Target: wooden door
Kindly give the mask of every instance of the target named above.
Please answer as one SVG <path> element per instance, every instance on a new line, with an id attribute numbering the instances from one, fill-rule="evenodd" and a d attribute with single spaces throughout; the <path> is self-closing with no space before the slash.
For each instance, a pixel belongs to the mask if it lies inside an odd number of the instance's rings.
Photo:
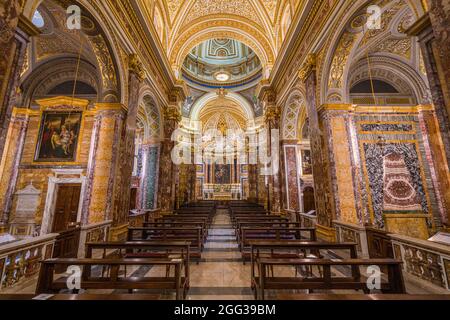
<path id="1" fill-rule="evenodd" d="M 81 193 L 81 184 L 65 184 L 58 187 L 56 203 L 53 223 L 52 232 L 56 233 L 61 232 L 68 230 L 69 225 L 77 223 L 77 218 L 79 206 L 80 197 Z"/>
<path id="2" fill-rule="evenodd" d="M 307 213 L 313 210 L 315 210 L 315 206 L 314 189 L 310 187 L 306 187 L 303 192 L 304 209 L 304 213 Z"/>
<path id="3" fill-rule="evenodd" d="M 137 193 L 138 189 L 136 188 L 131 188 L 130 197 L 130 206 L 129 210 L 135 210 L 137 206 Z"/>

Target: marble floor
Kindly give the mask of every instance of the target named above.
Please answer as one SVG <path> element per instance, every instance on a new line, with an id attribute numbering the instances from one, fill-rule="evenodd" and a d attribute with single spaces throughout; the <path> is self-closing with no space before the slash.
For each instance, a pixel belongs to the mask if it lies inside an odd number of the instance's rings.
<path id="1" fill-rule="evenodd" d="M 218 209 L 213 220 L 201 259 L 199 263 L 192 262 L 190 268 L 190 289 L 187 298 L 189 300 L 253 300 L 253 294 L 250 288 L 251 272 L 249 263 L 243 264 L 233 228 L 231 224 L 230 217 L 227 209 Z M 416 283 L 413 279 L 405 278 L 408 293 L 415 294 L 430 294 L 449 293 L 444 290 L 438 290 L 434 287 L 426 287 L 421 283 Z M 0 293 L 34 293 L 37 281 L 36 276 L 12 288 L 4 289 Z M 165 274 L 165 269 L 155 267 L 144 269 L 127 269 L 128 274 Z M 174 299 L 174 293 L 170 291 L 162 293 L 162 299 Z M 287 268 L 283 270 L 277 270 L 278 274 L 282 273 L 291 274 L 296 271 L 292 268 Z M 100 293 L 105 294 L 114 292 L 110 290 L 89 290 L 89 293 Z M 276 298 L 275 292 L 268 292 L 268 298 Z M 135 294 L 150 292 L 139 290 Z M 126 293 L 116 289 L 115 293 Z M 350 293 L 336 291 L 332 293 Z M 308 293 L 303 291 L 298 293 Z"/>
<path id="2" fill-rule="evenodd" d="M 235 235 L 235 231 L 232 226 L 228 212 L 228 210 L 218 209 L 213 221 L 207 240 L 200 265 L 192 265 L 191 270 L 191 288 L 189 291 L 188 299 L 192 300 L 211 299 L 219 300 L 224 299 L 246 300 L 253 299 L 253 295 L 250 286 L 250 268 L 249 264 L 243 265 Z"/>

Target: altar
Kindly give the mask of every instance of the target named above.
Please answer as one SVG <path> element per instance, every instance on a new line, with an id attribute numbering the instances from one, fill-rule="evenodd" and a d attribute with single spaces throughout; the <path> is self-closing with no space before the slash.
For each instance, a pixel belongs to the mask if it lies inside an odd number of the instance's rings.
<path id="1" fill-rule="evenodd" d="M 242 199 L 242 192 L 240 184 L 205 184 L 203 191 L 203 198 L 206 200 L 238 200 Z"/>

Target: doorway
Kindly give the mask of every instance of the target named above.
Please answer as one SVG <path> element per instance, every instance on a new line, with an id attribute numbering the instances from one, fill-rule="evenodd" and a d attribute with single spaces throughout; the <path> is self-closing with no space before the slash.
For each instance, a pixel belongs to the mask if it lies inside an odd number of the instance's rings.
<path id="1" fill-rule="evenodd" d="M 53 256 L 55 258 L 75 258 L 77 254 L 81 228 L 77 223 L 82 184 L 60 184 L 57 189 L 55 207 L 52 228 L 52 233 L 58 233 L 55 244 Z"/>
<path id="2" fill-rule="evenodd" d="M 78 212 L 81 193 L 81 184 L 61 184 L 58 188 L 53 222 L 52 227 L 52 232 L 55 233 L 63 232 L 68 230 L 70 226 L 75 226 L 77 222 Z"/>
<path id="3" fill-rule="evenodd" d="M 303 191 L 303 192 L 304 212 L 307 213 L 313 210 L 315 210 L 315 206 L 314 189 L 311 187 L 306 187 Z"/>

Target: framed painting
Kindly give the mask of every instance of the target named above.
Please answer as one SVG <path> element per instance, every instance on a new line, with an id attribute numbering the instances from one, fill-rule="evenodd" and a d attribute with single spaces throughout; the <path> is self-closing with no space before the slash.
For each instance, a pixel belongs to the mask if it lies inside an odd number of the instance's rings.
<path id="1" fill-rule="evenodd" d="M 40 162 L 75 162 L 76 158 L 76 154 L 81 125 L 82 116 L 82 112 L 43 112 L 36 151 L 35 161 Z"/>
<path id="2" fill-rule="evenodd" d="M 227 164 L 216 164 L 215 167 L 215 171 L 214 175 L 216 184 L 231 184 L 231 165 Z"/>
<path id="3" fill-rule="evenodd" d="M 311 151 L 309 150 L 301 150 L 302 168 L 302 175 L 311 175 L 313 174 L 312 165 Z"/>

